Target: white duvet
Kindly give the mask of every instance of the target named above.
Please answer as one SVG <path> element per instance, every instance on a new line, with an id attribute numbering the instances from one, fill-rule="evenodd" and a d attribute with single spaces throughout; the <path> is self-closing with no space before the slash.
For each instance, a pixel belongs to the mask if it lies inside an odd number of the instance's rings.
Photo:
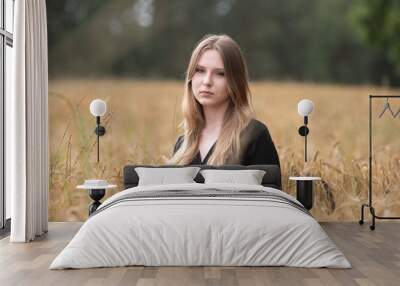
<path id="1" fill-rule="evenodd" d="M 233 184 L 185 184 L 144 186 L 127 189 L 109 198 L 99 207 L 100 211 L 85 222 L 72 240 L 50 265 L 50 269 L 103 267 L 135 265 L 158 266 L 277 266 L 349 268 L 352 266 L 313 217 L 291 205 L 276 201 L 259 198 L 233 197 L 190 197 L 154 198 L 116 201 L 135 192 L 181 190 L 205 192 L 210 189 L 220 191 L 257 190 L 279 195 L 299 204 L 294 198 L 279 190 L 262 186 Z"/>

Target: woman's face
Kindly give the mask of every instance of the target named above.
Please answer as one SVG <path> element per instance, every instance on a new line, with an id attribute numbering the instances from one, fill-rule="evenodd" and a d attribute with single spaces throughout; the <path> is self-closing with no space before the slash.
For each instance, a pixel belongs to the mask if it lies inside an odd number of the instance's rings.
<path id="1" fill-rule="evenodd" d="M 228 100 L 227 85 L 227 80 L 225 76 L 224 65 L 221 57 L 218 51 L 214 50 L 205 50 L 201 56 L 196 67 L 195 73 L 192 78 L 192 92 L 199 103 L 203 106 L 216 107 L 224 103 Z"/>

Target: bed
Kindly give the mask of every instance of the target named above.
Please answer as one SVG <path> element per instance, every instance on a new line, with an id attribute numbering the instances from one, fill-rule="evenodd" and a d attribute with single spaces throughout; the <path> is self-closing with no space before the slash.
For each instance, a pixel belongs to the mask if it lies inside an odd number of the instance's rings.
<path id="1" fill-rule="evenodd" d="M 281 190 L 281 176 L 279 166 L 268 165 L 242 166 L 238 165 L 217 167 L 204 165 L 197 166 L 201 171 L 196 174 L 193 182 L 144 185 L 139 185 L 139 169 L 154 170 L 181 168 L 181 166 L 158 166 L 130 165 L 124 167 L 124 190 L 108 198 L 83 225 L 71 241 L 52 262 L 50 269 L 109 267 L 136 265 L 153 266 L 273 266 L 351 268 L 350 263 L 308 211 L 295 199 Z M 261 184 L 239 183 L 233 178 L 232 182 L 222 183 L 205 180 L 205 170 L 234 170 L 244 174 L 248 170 L 263 170 L 260 180 Z"/>

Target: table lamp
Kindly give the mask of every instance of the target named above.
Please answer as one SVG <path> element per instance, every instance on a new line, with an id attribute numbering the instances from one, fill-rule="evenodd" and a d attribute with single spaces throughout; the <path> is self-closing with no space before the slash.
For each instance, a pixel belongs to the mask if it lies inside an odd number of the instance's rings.
<path id="1" fill-rule="evenodd" d="M 107 108 L 106 102 L 100 99 L 96 99 L 91 102 L 90 107 L 90 111 L 92 115 L 96 117 L 96 124 L 95 133 L 97 136 L 97 162 L 99 162 L 99 137 L 104 135 L 106 131 L 104 127 L 100 125 L 100 117 L 105 115 Z"/>
<path id="2" fill-rule="evenodd" d="M 308 116 L 314 109 L 314 105 L 312 101 L 308 99 L 302 99 L 298 104 L 298 111 L 299 115 L 304 117 L 304 125 L 299 128 L 298 131 L 301 136 L 305 137 L 305 147 L 304 151 L 305 157 L 305 162 L 307 162 L 307 136 L 309 133 L 309 128 L 307 127 L 308 121 Z"/>

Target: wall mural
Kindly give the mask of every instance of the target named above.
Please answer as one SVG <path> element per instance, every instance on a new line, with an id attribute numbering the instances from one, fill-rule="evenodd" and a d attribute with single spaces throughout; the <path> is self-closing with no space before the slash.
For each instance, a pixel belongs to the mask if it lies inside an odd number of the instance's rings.
<path id="1" fill-rule="evenodd" d="M 254 105 L 258 119 L 267 125 L 279 154 L 281 164 L 283 191 L 295 195 L 296 184 L 288 177 L 308 175 L 322 177 L 314 185 L 314 206 L 310 212 L 320 221 L 359 221 L 361 203 L 367 202 L 368 184 L 368 95 L 373 94 L 400 94 L 399 59 L 378 44 L 371 45 L 372 28 L 363 24 L 366 16 L 379 23 L 378 15 L 358 12 L 371 10 L 370 4 L 349 4 L 345 1 L 312 1 L 305 5 L 300 1 L 288 1 L 288 5 L 276 1 L 254 1 L 250 13 L 242 7 L 241 1 L 215 1 L 215 7 L 208 4 L 196 5 L 196 1 L 153 1 L 65 1 L 47 2 L 49 29 L 49 70 L 50 172 L 49 219 L 53 221 L 86 220 L 90 200 L 86 190 L 75 188 L 87 179 L 104 179 L 118 187 L 106 191 L 106 197 L 122 190 L 122 167 L 128 164 L 163 164 L 172 154 L 173 147 L 181 131 L 178 126 L 182 118 L 181 109 L 185 72 L 192 48 L 207 33 L 228 33 L 241 45 L 249 69 Z M 373 169 L 374 205 L 378 215 L 391 216 L 400 214 L 400 139 L 397 131 L 400 126 L 400 101 L 390 100 L 391 109 L 382 114 L 387 103 L 384 99 L 374 101 L 374 146 Z M 304 163 L 304 137 L 299 136 L 298 129 L 304 121 L 297 111 L 297 103 L 304 98 L 311 99 L 316 107 L 309 117 L 308 162 Z M 89 109 L 91 101 L 97 98 L 102 99 L 107 103 L 107 111 L 100 121 L 107 131 L 100 139 L 100 162 L 97 161 L 96 121 Z M 240 16 L 247 25 L 231 22 Z M 272 9 L 275 3 L 280 3 L 280 10 Z M 255 16 L 263 10 L 263 17 Z M 203 13 L 193 13 L 195 8 Z M 398 43 L 393 40 L 393 50 Z"/>

